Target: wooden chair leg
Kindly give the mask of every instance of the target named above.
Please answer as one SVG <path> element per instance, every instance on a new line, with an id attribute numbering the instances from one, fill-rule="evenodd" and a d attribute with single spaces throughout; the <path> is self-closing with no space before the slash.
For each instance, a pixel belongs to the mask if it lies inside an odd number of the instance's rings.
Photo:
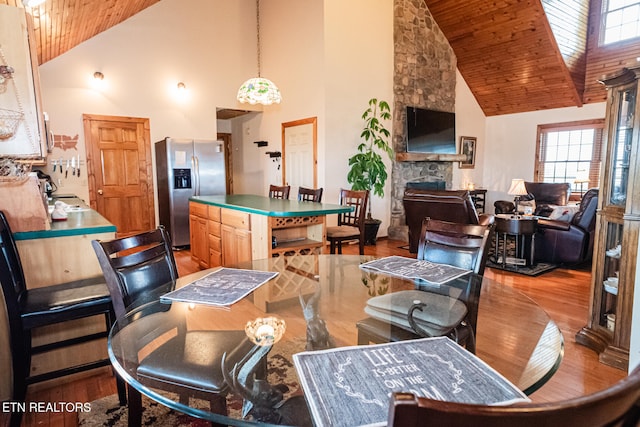
<path id="1" fill-rule="evenodd" d="M 125 406 L 127 403 L 127 386 L 125 381 L 113 370 L 113 371 L 115 378 L 119 400 L 120 407 L 121 406 Z"/>
<path id="2" fill-rule="evenodd" d="M 127 385 L 128 403 L 128 427 L 140 427 L 142 423 L 142 397 L 140 393 L 136 389 L 129 385 Z"/>
<path id="3" fill-rule="evenodd" d="M 226 396 L 222 395 L 215 395 L 210 400 L 210 408 L 211 412 L 217 413 L 223 415 L 227 415 L 228 413 L 226 398 Z M 211 422 L 212 427 L 222 427 L 223 425 L 215 422 Z"/>

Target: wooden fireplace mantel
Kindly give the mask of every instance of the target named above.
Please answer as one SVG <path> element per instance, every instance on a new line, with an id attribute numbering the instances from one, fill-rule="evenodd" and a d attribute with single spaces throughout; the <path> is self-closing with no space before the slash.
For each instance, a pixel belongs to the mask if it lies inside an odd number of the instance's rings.
<path id="1" fill-rule="evenodd" d="M 467 156 L 464 154 L 441 154 L 427 153 L 405 152 L 396 152 L 396 161 L 403 162 L 428 161 L 454 162 L 466 160 Z"/>

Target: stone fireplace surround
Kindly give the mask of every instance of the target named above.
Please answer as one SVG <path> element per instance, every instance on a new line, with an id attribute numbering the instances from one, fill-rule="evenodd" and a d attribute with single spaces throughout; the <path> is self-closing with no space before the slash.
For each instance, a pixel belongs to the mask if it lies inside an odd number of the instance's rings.
<path id="1" fill-rule="evenodd" d="M 456 58 L 447 40 L 434 21 L 423 0 L 394 0 L 394 76 L 393 127 L 392 142 L 395 153 L 406 153 L 405 120 L 405 106 L 413 106 L 451 112 L 455 110 Z M 431 161 L 409 160 L 402 156 L 397 156 L 392 163 L 391 180 L 391 221 L 388 231 L 389 238 L 408 241 L 408 229 L 405 223 L 405 215 L 402 200 L 405 187 L 408 182 L 427 182 L 444 181 L 447 189 L 451 189 L 453 165 L 453 161 Z"/>

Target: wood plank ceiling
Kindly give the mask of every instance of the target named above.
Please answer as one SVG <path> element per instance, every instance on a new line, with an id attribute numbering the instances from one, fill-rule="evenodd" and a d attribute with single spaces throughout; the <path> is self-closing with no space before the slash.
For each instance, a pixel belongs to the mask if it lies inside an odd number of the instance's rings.
<path id="1" fill-rule="evenodd" d="M 158 2 L 160 0 L 47 0 L 46 2 L 33 8 L 29 8 L 33 17 L 35 38 L 37 42 L 39 64 L 43 64 L 96 35 L 120 23 L 144 9 Z M 0 0 L 0 4 L 22 7 L 22 0 Z"/>
<path id="2" fill-rule="evenodd" d="M 582 61 L 571 61 L 572 57 L 563 58 L 541 0 L 516 1 L 512 0 L 468 0 L 462 1 L 440 0 L 426 0 L 426 4 L 434 19 L 447 38 L 457 58 L 458 68 L 485 114 L 489 116 L 529 111 L 582 105 L 581 93 L 584 85 L 584 53 L 586 49 L 586 34 L 588 11 L 582 12 L 583 16 L 577 28 L 581 33 L 582 46 L 573 46 Z M 569 0 L 563 3 L 580 3 Z M 574 68 L 569 69 L 567 62 Z M 568 20 L 564 26 L 570 25 Z M 570 9 L 569 13 L 577 11 Z"/>
<path id="3" fill-rule="evenodd" d="M 574 61 L 569 57 L 563 58 L 542 5 L 557 4 L 556 0 L 425 0 L 427 6 L 449 41 L 457 57 L 458 67 L 484 112 L 489 116 L 569 106 L 582 105 L 581 95 L 584 84 L 584 47 L 578 48 L 576 58 L 583 58 Z M 37 42 L 39 63 L 43 64 L 90 38 L 158 2 L 160 0 L 49 0 L 33 9 L 35 37 Z M 0 4 L 22 7 L 22 0 L 0 0 Z M 589 0 L 563 0 L 563 4 L 585 4 Z M 586 41 L 586 34 L 578 34 L 581 39 Z M 582 25 L 586 32 L 586 16 Z"/>

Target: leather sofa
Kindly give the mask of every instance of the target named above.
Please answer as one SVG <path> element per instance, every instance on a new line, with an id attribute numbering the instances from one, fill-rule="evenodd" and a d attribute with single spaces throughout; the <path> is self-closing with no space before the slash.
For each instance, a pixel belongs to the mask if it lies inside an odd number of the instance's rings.
<path id="1" fill-rule="evenodd" d="M 571 185 L 567 183 L 526 182 L 525 187 L 529 194 L 520 198 L 523 204 L 532 199 L 535 203 L 534 215 L 541 216 L 549 216 L 553 210 L 553 206 L 564 206 L 568 204 L 570 193 L 571 195 Z M 515 212 L 515 206 L 513 202 L 509 201 L 496 201 L 494 204 L 495 214 L 506 214 Z"/>
<path id="2" fill-rule="evenodd" d="M 538 225 L 535 240 L 535 259 L 538 261 L 569 265 L 582 263 L 591 259 L 595 235 L 596 213 L 599 189 L 595 188 L 587 191 L 584 195 L 577 211 L 570 221 L 563 221 L 547 219 L 538 219 Z"/>
<path id="3" fill-rule="evenodd" d="M 470 194 L 468 190 L 435 190 L 412 188 L 406 188 L 403 197 L 403 203 L 405 211 L 406 223 L 408 227 L 409 249 L 411 253 L 417 253 L 423 218 L 428 217 L 433 219 L 470 224 L 492 224 L 495 216 L 486 214 L 478 215 Z"/>

